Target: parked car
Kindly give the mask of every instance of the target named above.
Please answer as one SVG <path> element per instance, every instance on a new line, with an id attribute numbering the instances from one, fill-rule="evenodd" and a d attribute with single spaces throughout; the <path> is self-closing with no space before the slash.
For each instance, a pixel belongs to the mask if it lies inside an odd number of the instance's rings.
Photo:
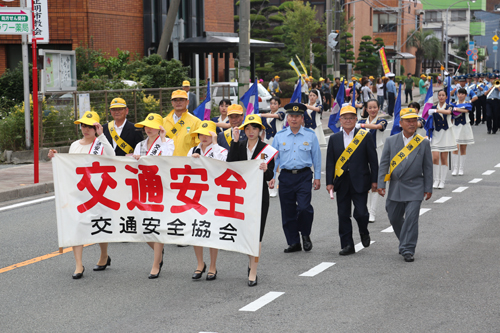
<path id="1" fill-rule="evenodd" d="M 224 98 L 229 98 L 232 104 L 236 104 L 238 101 L 238 82 L 220 82 L 212 85 L 213 90 L 212 95 L 212 99 L 213 105 L 218 105 L 220 101 Z M 270 101 L 272 96 L 262 84 L 258 83 L 259 107 L 259 112 L 265 113 L 270 112 Z M 254 84 L 250 83 L 250 87 Z"/>

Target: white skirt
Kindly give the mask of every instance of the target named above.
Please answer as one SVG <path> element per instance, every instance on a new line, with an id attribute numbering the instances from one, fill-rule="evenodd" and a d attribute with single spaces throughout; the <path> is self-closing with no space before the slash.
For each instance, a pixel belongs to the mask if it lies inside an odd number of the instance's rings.
<path id="1" fill-rule="evenodd" d="M 315 132 L 320 145 L 321 146 L 326 146 L 326 141 L 323 130 L 322 126 L 322 122 L 320 118 L 320 114 L 319 112 L 315 112 L 316 114 L 316 127 L 314 130 Z"/>
<path id="2" fill-rule="evenodd" d="M 457 143 L 452 129 L 450 128 L 447 130 L 442 130 L 438 131 L 434 130 L 432 134 L 431 147 L 431 151 L 435 151 L 446 152 L 453 151 L 457 150 Z M 453 127 L 454 125 L 450 126 Z"/>
<path id="3" fill-rule="evenodd" d="M 453 131 L 456 141 L 457 144 L 466 145 L 474 144 L 474 138 L 471 126 L 468 122 L 467 124 L 463 125 L 462 124 L 458 125 L 453 125 L 452 127 Z"/>

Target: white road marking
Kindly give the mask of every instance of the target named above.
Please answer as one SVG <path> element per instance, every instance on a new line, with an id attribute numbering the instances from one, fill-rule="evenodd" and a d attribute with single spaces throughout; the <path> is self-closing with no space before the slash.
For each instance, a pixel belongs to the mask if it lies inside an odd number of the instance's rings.
<path id="1" fill-rule="evenodd" d="M 389 233 L 394 232 L 393 227 L 391 226 L 381 231 L 382 232 Z"/>
<path id="2" fill-rule="evenodd" d="M 468 182 L 471 183 L 477 183 L 483 180 L 481 179 L 483 178 L 475 178 L 470 181 Z"/>
<path id="3" fill-rule="evenodd" d="M 361 244 L 363 243 L 359 243 L 355 245 L 355 252 L 358 252 L 360 251 L 365 247 Z M 371 241 L 370 244 L 372 244 L 376 241 Z"/>
<path id="4" fill-rule="evenodd" d="M 20 203 L 0 208 L 0 211 L 2 211 L 17 208 L 34 204 L 52 200 L 56 197 L 54 196 L 49 196 L 51 197 L 47 197 L 30 201 Z"/>
<path id="5" fill-rule="evenodd" d="M 268 293 L 256 300 L 247 305 L 239 310 L 240 311 L 249 311 L 253 312 L 258 310 L 261 308 L 274 300 L 284 294 L 284 292 L 268 292 Z"/>
<path id="6" fill-rule="evenodd" d="M 446 196 L 442 197 L 439 199 L 433 202 L 436 203 L 443 203 L 449 200 L 450 198 L 451 200 L 451 197 L 447 197 Z"/>
<path id="7" fill-rule="evenodd" d="M 298 276 L 301 276 L 312 277 L 322 272 L 332 266 L 336 264 L 335 263 L 329 262 L 324 262 L 320 264 L 303 273 Z"/>
<path id="8" fill-rule="evenodd" d="M 497 168 L 500 168 L 500 163 L 494 166 Z"/>
<path id="9" fill-rule="evenodd" d="M 494 173 L 496 171 L 494 170 L 488 170 L 484 172 L 483 171 L 482 175 L 490 175 Z"/>
<path id="10" fill-rule="evenodd" d="M 467 187 L 458 187 L 458 188 L 452 191 L 453 192 L 460 193 L 466 190 L 467 189 L 469 188 Z"/>

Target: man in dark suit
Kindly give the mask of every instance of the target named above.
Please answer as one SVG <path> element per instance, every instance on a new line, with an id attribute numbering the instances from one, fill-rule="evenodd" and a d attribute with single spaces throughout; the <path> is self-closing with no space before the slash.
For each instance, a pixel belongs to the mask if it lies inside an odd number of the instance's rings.
<path id="1" fill-rule="evenodd" d="M 132 122 L 127 121 L 126 117 L 129 111 L 124 99 L 120 98 L 116 98 L 112 100 L 110 107 L 110 113 L 114 120 L 111 122 L 103 125 L 103 133 L 114 149 L 116 156 L 124 156 L 127 154 L 132 154 L 136 145 L 140 142 L 144 140 L 144 137 L 141 130 L 137 129 Z"/>
<path id="2" fill-rule="evenodd" d="M 184 91 L 188 94 L 188 106 L 187 108 L 189 113 L 193 114 L 193 112 L 196 108 L 198 105 L 198 100 L 197 95 L 190 91 L 190 81 L 186 80 L 182 82 L 184 83 L 183 84 L 182 87 Z"/>
<path id="3" fill-rule="evenodd" d="M 340 121 L 343 131 L 330 136 L 327 150 L 326 169 L 326 178 L 327 190 L 333 198 L 333 192 L 337 192 L 337 200 L 339 227 L 339 232 L 341 243 L 340 255 L 347 255 L 355 253 L 354 242 L 352 236 L 351 209 L 351 201 L 354 205 L 354 217 L 357 223 L 363 247 L 368 247 L 371 241 L 368 230 L 369 216 L 367 205 L 368 190 L 376 191 L 377 187 L 378 163 L 376 149 L 374 142 L 369 131 L 361 128 L 356 128 L 356 109 L 350 105 L 342 108 L 340 112 Z"/>
<path id="4" fill-rule="evenodd" d="M 418 126 L 418 114 L 415 108 L 407 108 L 400 111 L 400 125 L 403 129 L 401 134 L 390 136 L 385 142 L 380 163 L 380 172 L 378 176 L 378 193 L 384 197 L 386 193 L 386 181 L 390 180 L 388 196 L 386 202 L 386 208 L 390 222 L 399 241 L 399 252 L 406 262 L 413 262 L 418 235 L 418 223 L 420 208 L 423 199 L 428 200 L 432 196 L 433 174 L 432 154 L 429 141 L 415 133 Z"/>

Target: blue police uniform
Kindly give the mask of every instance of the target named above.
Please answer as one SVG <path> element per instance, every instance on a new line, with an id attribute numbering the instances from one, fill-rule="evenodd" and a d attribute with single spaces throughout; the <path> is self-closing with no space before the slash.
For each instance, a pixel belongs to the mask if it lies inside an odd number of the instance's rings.
<path id="1" fill-rule="evenodd" d="M 387 82 L 386 87 L 386 88 L 388 95 L 388 113 L 390 116 L 394 116 L 393 115 L 395 104 L 396 86 L 393 80 L 391 79 Z"/>
<path id="2" fill-rule="evenodd" d="M 279 195 L 281 207 L 282 221 L 283 228 L 289 247 L 285 252 L 301 251 L 300 237 L 301 233 L 304 243 L 304 248 L 306 251 L 306 239 L 310 244 L 310 249 L 312 245 L 309 236 L 311 232 L 314 212 L 311 202 L 312 179 L 313 175 L 311 167 L 314 166 L 314 179 L 321 179 L 321 153 L 318 140 L 314 131 L 303 127 L 302 126 L 295 135 L 289 126 L 275 135 L 272 146 L 278 150 L 275 163 L 275 175 L 278 165 L 281 170 L 279 177 Z M 307 110 L 305 105 L 298 103 L 290 103 L 285 106 L 288 114 L 304 114 Z"/>

